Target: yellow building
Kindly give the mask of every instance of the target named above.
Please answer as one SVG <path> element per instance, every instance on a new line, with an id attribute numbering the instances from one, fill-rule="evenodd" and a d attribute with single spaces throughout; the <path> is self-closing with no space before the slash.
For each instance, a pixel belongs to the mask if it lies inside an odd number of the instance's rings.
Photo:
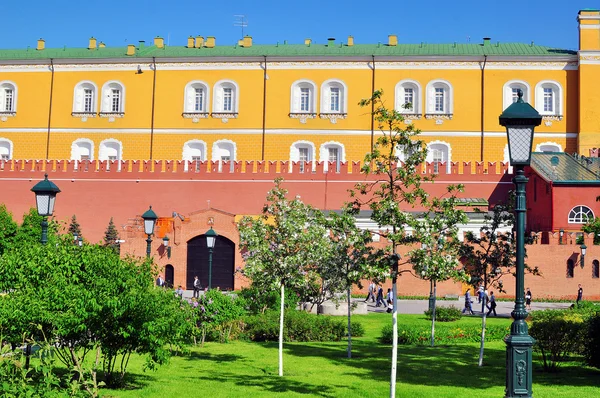
<path id="1" fill-rule="evenodd" d="M 90 38 L 87 48 L 46 48 L 43 39 L 27 50 L 0 50 L 0 157 L 4 159 L 129 159 L 361 161 L 378 132 L 370 117 L 370 108 L 361 108 L 357 103 L 377 89 L 383 89 L 387 106 L 399 109 L 408 101 L 413 107 L 406 111 L 406 123 L 416 123 L 429 147 L 429 161 L 507 161 L 506 136 L 498 122 L 498 116 L 515 98 L 517 89 L 523 90 L 524 96 L 543 116 L 543 124 L 537 128 L 533 150 L 577 152 L 587 156 L 591 148 L 600 146 L 600 10 L 581 10 L 578 15 L 580 40 L 579 52 L 519 43 L 498 43 L 486 38 L 480 44 L 399 44 L 396 35 L 390 35 L 386 44 L 355 44 L 351 36 L 343 43 L 330 38 L 326 44 L 316 44 L 307 39 L 304 44 L 253 45 L 251 36 L 234 45 L 217 46 L 215 37 L 190 37 L 186 47 L 166 46 L 162 38 L 155 38 L 152 45 L 140 44 L 114 48 Z"/>

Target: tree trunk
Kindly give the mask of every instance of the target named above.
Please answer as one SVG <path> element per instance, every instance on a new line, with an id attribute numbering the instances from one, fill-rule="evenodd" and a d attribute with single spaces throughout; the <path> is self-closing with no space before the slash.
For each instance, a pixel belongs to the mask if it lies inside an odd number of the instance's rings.
<path id="1" fill-rule="evenodd" d="M 434 279 L 433 284 L 433 303 L 432 314 L 431 335 L 431 347 L 434 347 L 435 341 L 435 329 L 436 309 L 436 282 Z"/>
<path id="2" fill-rule="evenodd" d="M 349 287 L 348 286 L 347 293 L 348 316 L 348 343 L 347 350 L 348 358 L 351 358 L 352 345 L 351 336 L 351 288 Z"/>
<path id="3" fill-rule="evenodd" d="M 281 283 L 281 296 L 280 313 L 280 317 L 279 340 L 279 376 L 283 376 L 283 339 L 284 317 L 284 285 L 285 284 Z"/>
<path id="4" fill-rule="evenodd" d="M 391 374 L 390 385 L 390 398 L 396 398 L 396 385 L 397 363 L 398 339 L 397 311 L 397 285 L 396 276 L 398 267 L 396 262 L 395 266 L 395 270 L 393 279 L 392 292 L 392 301 L 393 305 L 392 320 L 393 329 L 392 354 Z"/>
<path id="5" fill-rule="evenodd" d="M 483 361 L 484 349 L 485 341 L 486 319 L 487 315 L 485 311 L 485 305 L 486 297 L 484 294 L 482 301 L 482 327 L 481 334 L 480 349 L 478 365 L 479 367 L 483 366 Z"/>

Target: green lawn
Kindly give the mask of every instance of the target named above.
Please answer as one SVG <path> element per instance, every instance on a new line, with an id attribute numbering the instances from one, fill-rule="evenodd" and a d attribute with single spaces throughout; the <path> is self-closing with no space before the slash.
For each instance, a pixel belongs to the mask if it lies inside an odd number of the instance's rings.
<path id="1" fill-rule="evenodd" d="M 277 343 L 234 342 L 226 344 L 208 343 L 203 347 L 193 347 L 189 354 L 172 358 L 171 362 L 154 372 L 143 372 L 143 358 L 136 357 L 130 360 L 128 386 L 123 390 L 103 390 L 104 396 L 123 397 L 158 397 L 163 398 L 208 395 L 212 397 L 263 397 L 277 394 L 287 397 L 313 396 L 332 397 L 380 397 L 389 395 L 389 382 L 391 347 L 378 343 L 377 338 L 383 325 L 391 321 L 389 314 L 372 314 L 353 317 L 363 323 L 366 333 L 364 337 L 353 340 L 353 359 L 346 359 L 346 342 L 328 343 L 284 343 L 284 377 L 278 377 Z M 505 363 L 505 346 L 501 341 L 486 345 L 485 367 L 477 367 L 479 344 L 436 347 L 399 346 L 397 397 L 502 397 L 504 388 Z M 543 374 L 539 360 L 534 371 L 534 397 L 600 397 L 600 371 L 582 366 L 576 361 L 567 364 L 558 374 Z M 423 317 L 418 315 L 399 315 L 399 324 L 430 324 Z M 464 318 L 459 322 L 480 323 L 479 318 Z M 489 319 L 490 323 L 509 323 L 508 319 Z"/>

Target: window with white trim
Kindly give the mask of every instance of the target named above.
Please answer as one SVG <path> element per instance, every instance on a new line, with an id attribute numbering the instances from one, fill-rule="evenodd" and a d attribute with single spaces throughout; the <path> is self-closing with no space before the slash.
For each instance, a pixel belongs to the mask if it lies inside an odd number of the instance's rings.
<path id="1" fill-rule="evenodd" d="M 122 143 L 115 139 L 108 139 L 101 142 L 99 148 L 98 160 L 102 161 L 117 161 L 122 160 Z M 107 169 L 111 168 L 110 167 L 110 162 L 107 162 Z M 120 161 L 117 166 L 120 171 L 121 166 Z"/>
<path id="2" fill-rule="evenodd" d="M 589 220 L 594 219 L 594 214 L 592 210 L 588 207 L 584 205 L 578 205 L 573 208 L 569 213 L 568 218 L 568 222 L 571 223 L 584 224 Z"/>
<path id="3" fill-rule="evenodd" d="M 72 144 L 71 149 L 71 160 L 83 161 L 88 160 L 93 160 L 94 148 L 94 143 L 92 140 L 84 138 L 75 140 Z"/>
<path id="4" fill-rule="evenodd" d="M 208 85 L 201 81 L 192 81 L 186 85 L 184 92 L 184 114 L 188 113 L 191 114 L 198 113 L 200 114 L 208 112 Z"/>
<path id="5" fill-rule="evenodd" d="M 103 86 L 102 93 L 101 113 L 113 114 L 117 114 L 124 113 L 125 92 L 124 87 L 120 82 L 113 81 L 107 83 Z"/>
<path id="6" fill-rule="evenodd" d="M 529 95 L 530 90 L 529 88 L 529 84 L 524 81 L 516 80 L 512 80 L 505 83 L 503 87 L 503 109 L 505 109 L 513 103 L 515 103 L 518 99 L 518 92 L 520 89 L 523 94 L 523 102 L 530 102 Z"/>
<path id="7" fill-rule="evenodd" d="M 314 167 L 314 162 L 315 147 L 313 143 L 306 141 L 299 141 L 292 144 L 290 148 L 290 170 L 292 170 L 292 162 L 299 162 L 299 169 L 301 173 L 306 172 L 306 162 L 312 162 L 313 166 L 309 168 L 311 171 Z"/>
<path id="8" fill-rule="evenodd" d="M 230 171 L 234 171 L 234 164 L 236 160 L 236 146 L 235 142 L 228 140 L 221 140 L 214 142 L 212 150 L 212 160 L 218 162 L 219 171 L 221 171 L 223 162 L 230 162 Z"/>
<path id="9" fill-rule="evenodd" d="M 536 145 L 535 150 L 535 152 L 563 152 L 561 145 L 558 144 L 553 142 L 546 142 Z"/>
<path id="10" fill-rule="evenodd" d="M 552 81 L 542 81 L 537 84 L 535 96 L 535 109 L 543 116 L 562 116 L 562 87 L 558 82 Z"/>
<path id="11" fill-rule="evenodd" d="M 77 84 L 74 89 L 73 108 L 73 114 L 78 114 L 84 113 L 89 115 L 86 116 L 94 116 L 93 113 L 96 113 L 97 109 L 96 105 L 97 87 L 94 82 L 88 81 L 82 81 Z"/>
<path id="12" fill-rule="evenodd" d="M 342 80 L 331 79 L 324 82 L 321 87 L 321 105 L 320 112 L 323 114 L 347 114 L 347 91 L 345 83 Z"/>
<path id="13" fill-rule="evenodd" d="M 235 82 L 227 80 L 228 81 L 220 81 L 215 84 L 214 90 L 213 113 L 237 114 L 239 105 L 239 88 Z"/>
<path id="14" fill-rule="evenodd" d="M 417 81 L 411 80 L 402 80 L 396 85 L 395 94 L 395 107 L 397 111 L 406 114 L 421 114 L 421 87 Z"/>
<path id="15" fill-rule="evenodd" d="M 311 114 L 316 113 L 315 85 L 313 82 L 306 80 L 300 80 L 293 83 L 291 91 L 291 98 L 290 113 L 294 114 L 299 113 L 304 113 Z"/>
<path id="16" fill-rule="evenodd" d="M 324 170 L 327 171 L 329 170 L 329 162 L 333 163 L 333 172 L 339 172 L 341 168 L 341 163 L 345 161 L 345 150 L 344 145 L 338 142 L 331 141 L 325 143 L 321 145 L 319 153 L 319 159 L 323 164 Z"/>
<path id="17" fill-rule="evenodd" d="M 11 159 L 12 157 L 12 146 L 13 148 L 12 142 L 6 139 L 0 139 L 0 161 L 6 161 Z"/>
<path id="18" fill-rule="evenodd" d="M 8 81 L 0 82 L 0 113 L 11 114 L 16 113 L 17 97 L 17 88 L 15 84 Z"/>
<path id="19" fill-rule="evenodd" d="M 452 87 L 449 82 L 442 80 L 434 80 L 429 83 L 427 87 L 427 114 L 438 115 L 451 115 L 453 111 Z"/>
<path id="20" fill-rule="evenodd" d="M 446 173 L 450 173 L 451 159 L 451 148 L 449 144 L 444 142 L 439 141 L 435 141 L 428 144 L 427 147 L 427 154 L 426 161 L 433 164 L 434 172 L 439 173 L 443 163 L 447 164 L 446 165 Z"/>
<path id="21" fill-rule="evenodd" d="M 206 158 L 206 143 L 201 140 L 191 140 L 184 143 L 183 150 L 182 158 L 185 162 L 184 163 L 184 170 L 187 171 L 188 169 L 189 161 L 193 164 L 195 171 L 199 171 L 201 164 Z"/>

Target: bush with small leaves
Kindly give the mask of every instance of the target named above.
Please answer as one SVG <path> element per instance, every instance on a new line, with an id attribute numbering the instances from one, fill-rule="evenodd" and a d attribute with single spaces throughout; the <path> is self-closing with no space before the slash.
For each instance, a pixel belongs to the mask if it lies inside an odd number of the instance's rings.
<path id="1" fill-rule="evenodd" d="M 436 307 L 436 321 L 443 322 L 450 322 L 458 320 L 461 318 L 462 314 L 461 310 L 453 306 L 447 307 Z M 431 321 L 432 315 L 432 311 L 428 310 L 424 312 L 427 319 Z"/>

